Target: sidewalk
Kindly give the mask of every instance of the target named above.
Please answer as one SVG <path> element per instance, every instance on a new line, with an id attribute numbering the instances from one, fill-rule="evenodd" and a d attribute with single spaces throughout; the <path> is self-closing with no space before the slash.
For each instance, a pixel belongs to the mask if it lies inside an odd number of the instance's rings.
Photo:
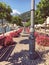
<path id="1" fill-rule="evenodd" d="M 31 60 L 29 60 L 29 40 L 28 37 L 22 37 L 21 35 L 20 37 L 17 38 L 13 38 L 13 40 L 17 43 L 15 47 L 7 61 L 0 62 L 0 65 L 45 65 L 45 62 L 46 64 L 49 65 L 49 54 L 45 57 L 46 59 L 43 59 L 43 57 L 41 56 L 42 57 L 42 60 L 40 58 L 37 58 L 36 60 L 33 60 L 31 61 Z M 47 54 L 48 53 L 48 49 L 46 53 L 45 52 L 42 52 L 44 54 L 44 53 Z M 37 47 L 37 46 L 36 46 Z M 49 49 L 49 48 L 48 48 Z"/>

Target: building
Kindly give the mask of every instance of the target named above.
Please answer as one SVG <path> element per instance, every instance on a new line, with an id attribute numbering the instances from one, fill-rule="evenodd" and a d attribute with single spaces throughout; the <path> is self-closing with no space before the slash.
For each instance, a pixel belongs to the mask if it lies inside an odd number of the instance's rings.
<path id="1" fill-rule="evenodd" d="M 47 17 L 46 22 L 47 27 L 49 27 L 49 17 Z"/>

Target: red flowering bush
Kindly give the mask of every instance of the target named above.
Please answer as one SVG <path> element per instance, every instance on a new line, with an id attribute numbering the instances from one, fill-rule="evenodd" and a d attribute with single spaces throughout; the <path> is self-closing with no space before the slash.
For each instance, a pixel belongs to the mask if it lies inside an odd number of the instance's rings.
<path id="1" fill-rule="evenodd" d="M 34 35 L 36 37 L 40 34 L 37 32 L 35 32 Z"/>
<path id="2" fill-rule="evenodd" d="M 4 38 L 4 36 L 0 36 L 0 39 Z"/>
<path id="3" fill-rule="evenodd" d="M 30 33 L 30 30 L 27 26 L 26 31 L 28 33 Z"/>
<path id="4" fill-rule="evenodd" d="M 13 38 L 9 35 L 10 36 L 6 36 L 4 44 L 4 46 L 9 45 L 13 43 Z"/>
<path id="5" fill-rule="evenodd" d="M 0 45 L 3 46 L 4 45 L 5 37 L 6 36 L 0 36 Z"/>
<path id="6" fill-rule="evenodd" d="M 37 43 L 41 45 L 43 45 L 45 42 L 44 43 L 45 37 L 41 35 L 37 35 L 39 36 L 36 38 Z"/>
<path id="7" fill-rule="evenodd" d="M 18 35 L 18 33 L 17 32 L 14 32 L 10 33 L 10 36 L 13 37 L 17 37 Z"/>
<path id="8" fill-rule="evenodd" d="M 21 33 L 23 29 L 21 27 L 17 32 L 19 35 Z"/>
<path id="9" fill-rule="evenodd" d="M 4 47 L 0 45 L 0 49 L 2 49 Z"/>
<path id="10" fill-rule="evenodd" d="M 45 41 L 45 46 L 49 46 L 49 37 L 47 35 Z"/>
<path id="11" fill-rule="evenodd" d="M 34 36 L 36 36 L 36 42 L 40 45 L 45 46 L 49 46 L 49 36 L 48 36 L 45 34 L 46 35 L 42 34 L 38 34 Z"/>
<path id="12" fill-rule="evenodd" d="M 21 32 L 22 32 L 22 28 L 17 31 L 13 32 L 10 33 L 11 38 L 12 37 L 18 37 Z"/>

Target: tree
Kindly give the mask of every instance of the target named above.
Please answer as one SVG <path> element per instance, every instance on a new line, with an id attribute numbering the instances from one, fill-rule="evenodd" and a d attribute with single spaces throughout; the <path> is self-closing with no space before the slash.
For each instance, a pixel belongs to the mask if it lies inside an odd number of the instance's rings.
<path id="1" fill-rule="evenodd" d="M 1 3 L 0 1 L 0 18 L 2 21 L 1 20 L 2 26 L 3 29 L 4 27 L 4 31 L 6 31 L 6 26 L 3 27 L 3 24 L 5 18 L 8 22 L 9 21 L 11 20 L 11 15 L 12 9 L 9 7 L 11 6 L 9 6 L 4 3 Z"/>
<path id="2" fill-rule="evenodd" d="M 35 14 L 35 20 L 36 18 L 35 23 L 39 22 L 37 23 L 42 23 L 46 20 L 46 16 L 49 16 L 49 0 L 41 0 L 37 6 L 37 8 Z"/>
<path id="3" fill-rule="evenodd" d="M 22 26 L 22 21 L 20 17 L 18 16 L 13 16 L 12 18 L 12 22 L 10 23 L 16 24 L 20 26 Z"/>
<path id="4" fill-rule="evenodd" d="M 29 21 L 25 23 L 26 28 L 27 27 L 31 25 L 31 22 Z"/>
<path id="5" fill-rule="evenodd" d="M 11 19 L 11 15 L 12 9 L 9 7 L 11 6 L 9 6 L 4 3 L 1 3 L 0 1 L 0 19 L 2 19 L 2 26 L 3 24 L 3 19 L 5 19 L 9 21 Z"/>
<path id="6" fill-rule="evenodd" d="M 7 19 L 10 23 L 12 19 L 11 11 L 12 13 L 12 8 L 11 10 L 10 6 L 7 6 L 6 11 L 6 21 Z"/>
<path id="7" fill-rule="evenodd" d="M 6 8 L 6 4 L 0 2 L 0 19 L 2 19 L 2 26 L 3 24 L 3 18 L 7 17 L 6 16 L 5 10 Z"/>

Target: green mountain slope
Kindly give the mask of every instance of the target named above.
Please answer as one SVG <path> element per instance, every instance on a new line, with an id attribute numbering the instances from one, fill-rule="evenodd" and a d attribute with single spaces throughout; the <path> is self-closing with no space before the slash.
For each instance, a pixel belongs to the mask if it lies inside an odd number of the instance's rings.
<path id="1" fill-rule="evenodd" d="M 21 17 L 23 21 L 29 21 L 30 19 L 30 14 L 31 16 L 30 11 L 28 11 L 23 13 L 19 16 Z"/>

